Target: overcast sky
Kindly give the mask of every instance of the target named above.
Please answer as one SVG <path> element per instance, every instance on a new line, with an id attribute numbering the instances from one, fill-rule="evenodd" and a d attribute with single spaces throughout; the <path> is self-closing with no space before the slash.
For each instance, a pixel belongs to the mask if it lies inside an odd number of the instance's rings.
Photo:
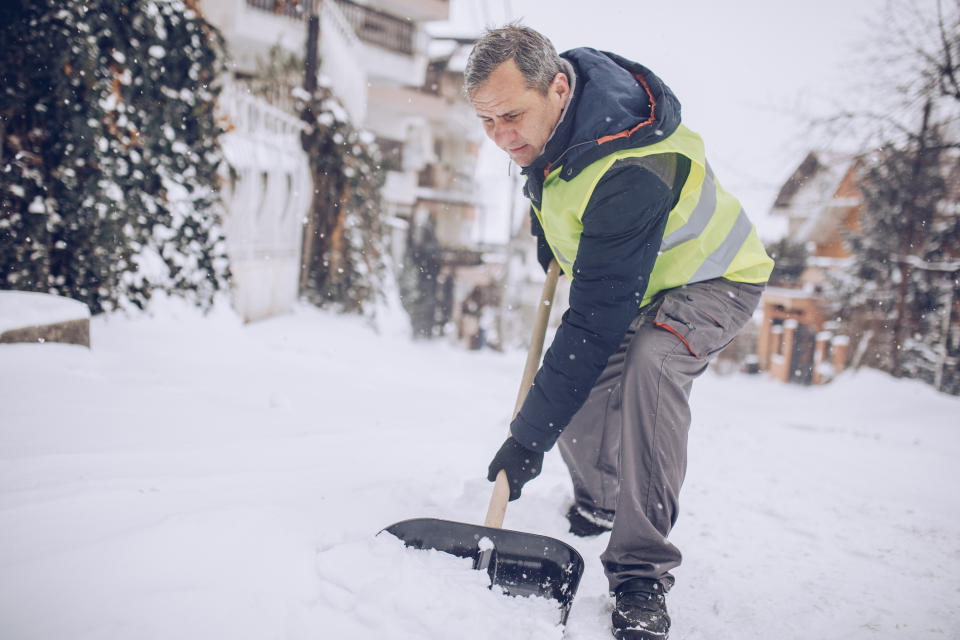
<path id="1" fill-rule="evenodd" d="M 851 86 L 864 72 L 852 59 L 870 42 L 866 19 L 884 6 L 884 0 L 738 0 L 730 3 L 713 0 L 638 1 L 594 0 L 571 2 L 567 0 L 491 0 L 481 1 L 451 0 L 451 22 L 467 30 L 480 31 L 485 24 L 498 25 L 515 18 L 549 36 L 559 51 L 582 45 L 612 51 L 652 68 L 673 90 L 681 100 L 684 123 L 704 137 L 708 156 L 722 184 L 739 197 L 750 215 L 764 232 L 766 214 L 780 185 L 813 146 L 824 146 L 824 140 L 815 138 L 807 124 L 812 116 L 828 114 L 836 104 L 844 104 L 859 87 Z M 482 170 L 495 177 L 504 175 L 506 163 L 498 149 L 484 149 Z M 487 221 L 489 234 L 500 224 L 495 219 Z"/>

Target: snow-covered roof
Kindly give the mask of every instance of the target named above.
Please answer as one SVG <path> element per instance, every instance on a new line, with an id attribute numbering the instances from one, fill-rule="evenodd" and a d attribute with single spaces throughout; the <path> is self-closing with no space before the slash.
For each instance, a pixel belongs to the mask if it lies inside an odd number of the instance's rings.
<path id="1" fill-rule="evenodd" d="M 431 61 L 441 61 L 446 60 L 445 68 L 450 71 L 460 73 L 464 72 L 466 68 L 466 63 L 473 46 L 473 41 L 469 39 L 452 38 L 450 39 L 439 39 L 431 40 L 428 46 L 428 56 Z"/>
<path id="2" fill-rule="evenodd" d="M 463 42 L 470 41 L 474 41 L 480 38 L 481 34 L 481 30 L 465 27 L 466 26 L 446 21 L 437 21 L 424 24 L 425 30 L 430 37 L 434 39 L 457 40 Z"/>
<path id="3" fill-rule="evenodd" d="M 457 49 L 459 45 L 455 40 L 439 39 L 434 39 L 429 42 L 427 49 L 427 55 L 431 60 L 451 56 Z"/>
<path id="4" fill-rule="evenodd" d="M 802 242 L 809 241 L 833 232 L 848 209 L 857 203 L 849 203 L 849 198 L 838 199 L 834 197 L 843 179 L 850 169 L 855 157 L 844 153 L 818 150 L 810 152 L 781 188 L 770 212 L 771 217 L 782 217 L 788 219 L 788 233 L 794 241 Z"/>
<path id="5" fill-rule="evenodd" d="M 460 73 L 465 72 L 467 63 L 471 49 L 471 47 L 462 44 L 460 48 L 450 59 L 448 66 L 448 70 Z"/>
<path id="6" fill-rule="evenodd" d="M 779 191 L 773 206 L 774 212 L 780 212 L 791 205 L 802 192 L 807 191 L 809 182 L 813 179 L 819 177 L 819 181 L 833 176 L 838 184 L 846 169 L 852 159 L 851 155 L 827 150 L 811 150 L 800 164 L 787 179 Z"/>

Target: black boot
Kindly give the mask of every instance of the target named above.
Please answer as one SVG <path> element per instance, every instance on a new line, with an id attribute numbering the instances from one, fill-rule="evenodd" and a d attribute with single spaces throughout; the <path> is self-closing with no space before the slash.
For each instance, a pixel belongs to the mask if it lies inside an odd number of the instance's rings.
<path id="1" fill-rule="evenodd" d="M 586 537 L 593 536 L 610 531 L 612 528 L 615 512 L 595 507 L 589 507 L 575 503 L 570 508 L 566 516 L 570 524 L 570 532 L 580 537 Z"/>
<path id="2" fill-rule="evenodd" d="M 637 578 L 625 582 L 616 589 L 616 605 L 612 615 L 613 635 L 619 640 L 667 640 L 671 621 L 666 608 L 664 588 L 660 581 Z"/>

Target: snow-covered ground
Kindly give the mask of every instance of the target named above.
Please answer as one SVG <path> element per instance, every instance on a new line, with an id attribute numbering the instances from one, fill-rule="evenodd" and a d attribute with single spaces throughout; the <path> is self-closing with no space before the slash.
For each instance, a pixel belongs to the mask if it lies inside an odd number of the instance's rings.
<path id="1" fill-rule="evenodd" d="M 508 598 L 486 589 L 485 577 L 449 555 L 407 550 L 379 529 L 402 519 L 425 516 L 480 523 L 489 497 L 485 466 L 505 434 L 523 362 L 523 353 L 480 353 L 374 333 L 360 321 L 301 307 L 295 314 L 245 326 L 226 309 L 205 317 L 172 302 L 149 315 L 92 319 L 92 349 L 63 345 L 0 345 L 0 635 L 5 640 L 167 639 L 555 639 L 563 636 L 551 602 Z M 960 399 L 937 394 L 928 387 L 865 370 L 819 388 L 785 386 L 760 377 L 707 375 L 694 386 L 690 462 L 679 523 L 672 538 L 686 553 L 669 601 L 676 640 L 960 638 Z M 544 472 L 507 511 L 506 527 L 560 538 L 580 550 L 588 565 L 564 636 L 573 640 L 608 638 L 610 602 L 597 558 L 607 536 L 583 541 L 565 532 L 570 490 L 560 458 L 551 451 Z"/>

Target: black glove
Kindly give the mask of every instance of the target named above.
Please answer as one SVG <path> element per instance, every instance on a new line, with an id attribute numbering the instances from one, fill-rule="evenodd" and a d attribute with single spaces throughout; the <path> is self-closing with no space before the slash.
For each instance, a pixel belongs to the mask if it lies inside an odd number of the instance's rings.
<path id="1" fill-rule="evenodd" d="M 494 482 L 498 473 L 501 469 L 506 471 L 510 493 L 509 500 L 513 501 L 520 497 L 522 488 L 525 484 L 537 476 L 541 471 L 544 454 L 528 449 L 510 435 L 502 445 L 490 464 L 488 470 L 488 480 Z"/>

